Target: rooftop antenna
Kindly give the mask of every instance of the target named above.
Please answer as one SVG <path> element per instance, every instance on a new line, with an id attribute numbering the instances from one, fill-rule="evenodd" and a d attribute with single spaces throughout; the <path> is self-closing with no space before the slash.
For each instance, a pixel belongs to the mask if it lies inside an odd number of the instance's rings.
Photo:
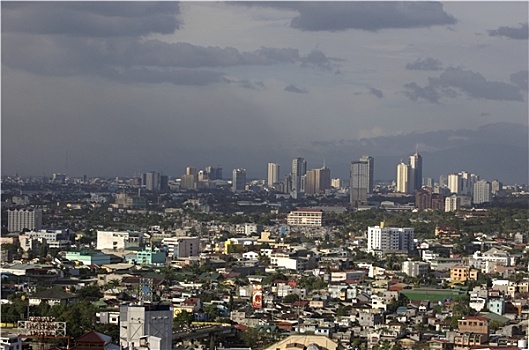
<path id="1" fill-rule="evenodd" d="M 416 154 L 418 154 L 418 147 L 419 143 L 417 141 L 416 146 Z"/>

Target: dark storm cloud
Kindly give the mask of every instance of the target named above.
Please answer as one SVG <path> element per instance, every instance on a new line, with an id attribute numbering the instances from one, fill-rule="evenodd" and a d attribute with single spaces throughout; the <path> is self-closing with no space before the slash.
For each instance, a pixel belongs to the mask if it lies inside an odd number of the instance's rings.
<path id="1" fill-rule="evenodd" d="M 414 101 L 421 99 L 434 103 L 438 103 L 441 98 L 452 98 L 464 94 L 471 98 L 504 101 L 523 101 L 523 97 L 518 86 L 513 85 L 497 81 L 489 81 L 479 73 L 458 68 L 448 68 L 437 78 L 428 77 L 428 84 L 422 87 L 415 83 L 404 84 L 405 89 L 404 94 Z"/>
<path id="2" fill-rule="evenodd" d="M 39 34 L 50 34 L 80 37 L 99 37 L 124 36 L 135 37 L 152 33 L 170 34 L 181 27 L 177 17 L 180 11 L 178 2 L 93 2 L 2 2 L 2 32 L 17 32 Z"/>
<path id="3" fill-rule="evenodd" d="M 10 67 L 25 70 L 37 74 L 51 76 L 66 76 L 95 74 L 106 78 L 124 82 L 168 82 L 181 85 L 200 85 L 222 81 L 223 73 L 210 70 L 225 67 L 247 65 L 298 64 L 302 66 L 324 68 L 331 68 L 331 62 L 322 51 L 313 51 L 303 58 L 297 49 L 264 47 L 250 52 L 242 52 L 234 48 L 206 47 L 183 43 L 165 43 L 158 40 L 139 40 L 135 38 L 87 38 L 56 36 L 50 36 L 44 41 L 41 36 L 12 33 L 3 35 L 4 52 L 3 63 Z M 196 76 L 197 82 L 193 81 L 192 76 Z M 126 74 L 132 74 L 127 79 Z M 210 69 L 205 71 L 199 69 Z"/>
<path id="4" fill-rule="evenodd" d="M 359 2 L 355 1 L 349 2 L 312 2 L 247 2 L 241 3 L 248 6 L 266 6 L 298 11 L 299 15 L 293 18 L 291 22 L 291 27 L 309 31 L 340 31 L 350 29 L 357 29 L 371 31 L 386 29 L 429 27 L 435 25 L 447 25 L 456 23 L 456 19 L 443 10 L 443 4 L 436 2 L 411 2 L 365 1 Z M 242 4 L 234 2 L 234 6 Z"/>
<path id="5" fill-rule="evenodd" d="M 371 88 L 370 90 L 370 94 L 371 94 L 378 98 L 383 98 L 383 96 L 384 96 L 382 91 L 375 88 Z"/>
<path id="6" fill-rule="evenodd" d="M 438 60 L 433 58 L 427 58 L 423 59 L 419 58 L 413 62 L 406 65 L 406 69 L 411 70 L 420 70 L 433 71 L 440 70 L 442 69 L 442 65 L 441 61 Z"/>
<path id="7" fill-rule="evenodd" d="M 521 89 L 527 91 L 528 89 L 528 72 L 527 70 L 523 70 L 516 73 L 511 74 L 510 79 L 510 81 Z"/>
<path id="8" fill-rule="evenodd" d="M 521 26 L 517 28 L 515 27 L 502 26 L 497 29 L 488 31 L 489 36 L 502 36 L 507 37 L 513 39 L 523 40 L 527 40 L 529 36 L 529 30 L 528 23 L 524 23 L 526 24 L 521 24 Z"/>
<path id="9" fill-rule="evenodd" d="M 286 86 L 284 89 L 284 91 L 296 93 L 305 94 L 309 92 L 305 89 L 304 89 L 297 87 L 296 86 L 291 84 L 291 85 Z"/>

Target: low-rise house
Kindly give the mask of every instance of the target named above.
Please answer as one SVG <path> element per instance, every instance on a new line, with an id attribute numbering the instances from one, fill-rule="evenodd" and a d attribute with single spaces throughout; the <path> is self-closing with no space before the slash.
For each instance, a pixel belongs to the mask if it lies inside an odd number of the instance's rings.
<path id="1" fill-rule="evenodd" d="M 50 288 L 37 293 L 29 297 L 29 305 L 39 305 L 43 302 L 47 302 L 49 306 L 59 305 L 71 305 L 76 303 L 78 299 L 76 295 L 69 293 L 65 292 L 61 289 L 54 288 Z"/>

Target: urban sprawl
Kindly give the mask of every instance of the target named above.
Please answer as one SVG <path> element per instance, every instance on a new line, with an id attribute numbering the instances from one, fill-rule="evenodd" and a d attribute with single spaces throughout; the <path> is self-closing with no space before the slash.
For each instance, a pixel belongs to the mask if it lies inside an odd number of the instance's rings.
<path id="1" fill-rule="evenodd" d="M 221 167 L 187 168 L 182 176 L 173 177 L 154 171 L 127 178 L 71 177 L 61 173 L 38 177 L 2 176 L 1 295 L 1 350 L 87 349 L 215 350 L 528 350 L 529 282 L 529 217 L 527 184 L 503 184 L 501 179 L 484 179 L 468 170 L 442 175 L 437 179 L 423 177 L 422 158 L 417 152 L 396 166 L 396 177 L 390 181 L 374 180 L 375 158 L 366 155 L 351 163 L 349 179 L 332 178 L 329 167 L 309 169 L 304 158 L 295 158 L 283 177 L 278 163 L 268 163 L 267 179 L 247 179 L 245 169 L 236 168 L 226 177 Z"/>

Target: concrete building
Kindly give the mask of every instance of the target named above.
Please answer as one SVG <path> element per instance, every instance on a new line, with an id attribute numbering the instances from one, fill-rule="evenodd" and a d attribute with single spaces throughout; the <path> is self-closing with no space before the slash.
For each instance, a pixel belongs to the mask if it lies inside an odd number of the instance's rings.
<path id="1" fill-rule="evenodd" d="M 280 165 L 276 163 L 268 163 L 267 184 L 269 187 L 273 187 L 278 181 L 279 183 L 280 175 Z"/>
<path id="2" fill-rule="evenodd" d="M 404 261 L 402 264 L 402 269 L 401 271 L 409 276 L 414 277 L 424 276 L 424 275 L 428 274 L 430 266 L 430 264 L 426 262 L 412 261 Z"/>
<path id="3" fill-rule="evenodd" d="M 222 168 L 218 167 L 207 166 L 205 169 L 209 180 L 222 180 Z"/>
<path id="4" fill-rule="evenodd" d="M 97 236 L 96 249 L 101 250 L 105 249 L 118 250 L 122 250 L 127 249 L 131 247 L 139 247 L 143 241 L 143 233 L 139 232 L 125 231 L 101 231 L 97 230 Z"/>
<path id="5" fill-rule="evenodd" d="M 19 210 L 15 209 L 16 210 L 8 210 L 8 232 L 20 232 L 25 229 L 32 230 L 40 230 L 42 227 L 42 209 L 23 209 Z"/>
<path id="6" fill-rule="evenodd" d="M 462 194 L 462 187 L 463 187 L 461 175 L 457 173 L 452 173 L 448 175 L 447 180 L 447 186 L 452 194 Z"/>
<path id="7" fill-rule="evenodd" d="M 365 155 L 358 161 L 351 162 L 350 179 L 350 203 L 355 204 L 366 203 L 368 195 L 373 192 L 373 182 L 374 162 L 373 157 Z"/>
<path id="8" fill-rule="evenodd" d="M 410 191 L 410 174 L 409 165 L 408 165 L 401 161 L 397 166 L 397 173 L 396 192 L 403 193 L 409 193 Z"/>
<path id="9" fill-rule="evenodd" d="M 241 192 L 245 190 L 246 182 L 246 170 L 241 168 L 236 168 L 238 169 L 233 169 L 232 176 L 232 191 L 235 192 Z"/>
<path id="10" fill-rule="evenodd" d="M 488 203 L 492 201 L 492 192 L 491 183 L 486 181 L 487 180 L 481 180 L 476 182 L 475 182 L 473 186 L 473 192 L 472 201 L 475 205 L 476 204 Z"/>
<path id="11" fill-rule="evenodd" d="M 317 227 L 321 227 L 322 223 L 323 211 L 320 209 L 298 209 L 298 210 L 290 212 L 287 217 L 287 224 L 291 226 L 300 226 Z"/>
<path id="12" fill-rule="evenodd" d="M 70 240 L 69 230 L 58 230 L 48 229 L 46 230 L 42 229 L 40 230 L 30 231 L 20 236 L 21 246 L 26 251 L 25 247 L 34 243 L 31 241 L 36 239 L 39 243 L 44 244 L 48 246 L 48 248 L 59 249 L 66 249 L 70 247 L 72 243 Z M 23 242 L 25 246 L 22 246 Z"/>
<path id="13" fill-rule="evenodd" d="M 163 238 L 162 243 L 165 247 L 167 252 L 167 256 L 173 260 L 195 256 L 198 256 L 200 252 L 200 241 L 198 237 L 172 237 L 168 238 Z"/>
<path id="14" fill-rule="evenodd" d="M 302 177 L 306 174 L 307 170 L 307 162 L 302 158 L 295 158 L 292 162 L 292 170 L 291 174 L 292 178 L 292 192 L 304 192 L 304 190 L 301 185 L 302 185 Z"/>
<path id="15" fill-rule="evenodd" d="M 465 266 L 454 266 L 454 267 L 450 269 L 450 280 L 453 282 L 459 283 L 463 283 L 469 280 L 478 280 L 478 272 L 480 272 L 476 269 Z"/>
<path id="16" fill-rule="evenodd" d="M 65 258 L 70 261 L 78 261 L 85 265 L 97 265 L 102 266 L 100 265 L 110 264 L 110 255 L 102 253 L 101 251 L 89 250 L 84 250 L 82 251 L 76 251 L 66 252 Z"/>
<path id="17" fill-rule="evenodd" d="M 318 169 L 312 169 L 306 172 L 305 179 L 305 193 L 308 195 L 314 195 L 321 194 L 325 193 L 325 190 L 330 189 L 331 185 L 330 169 L 325 167 Z"/>
<path id="18" fill-rule="evenodd" d="M 409 179 L 410 184 L 409 187 L 409 191 L 412 192 L 422 189 L 422 156 L 417 152 L 409 157 L 409 168 L 410 172 Z"/>
<path id="19" fill-rule="evenodd" d="M 444 210 L 446 212 L 451 212 L 459 210 L 461 206 L 461 196 L 455 194 L 451 194 L 453 195 L 445 197 Z"/>
<path id="20" fill-rule="evenodd" d="M 154 171 L 150 171 L 152 172 L 145 173 L 145 181 L 144 186 L 145 184 L 145 189 L 151 191 L 159 191 L 160 189 L 160 185 L 161 181 L 160 180 L 161 174 Z"/>
<path id="21" fill-rule="evenodd" d="M 120 335 L 120 346 L 123 348 L 133 349 L 140 347 L 140 343 L 146 338 L 155 338 L 157 344 L 149 344 L 161 350 L 172 350 L 172 331 L 173 311 L 169 305 L 160 305 L 146 304 L 144 305 L 124 305 L 120 306 L 120 319 L 119 323 Z"/>
<path id="22" fill-rule="evenodd" d="M 383 223 L 379 226 L 368 227 L 368 240 L 367 251 L 370 253 L 376 253 L 378 254 L 384 251 L 391 250 L 396 250 L 411 251 L 415 248 L 413 240 L 414 236 L 414 228 L 408 228 L 384 227 Z"/>

